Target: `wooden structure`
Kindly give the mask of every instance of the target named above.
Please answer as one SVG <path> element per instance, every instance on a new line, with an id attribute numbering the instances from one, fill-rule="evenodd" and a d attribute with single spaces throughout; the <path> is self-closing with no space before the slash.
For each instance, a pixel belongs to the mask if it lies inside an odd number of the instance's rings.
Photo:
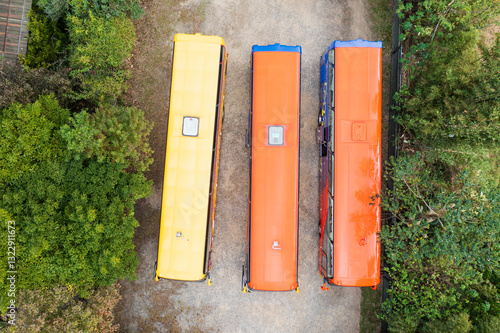
<path id="1" fill-rule="evenodd" d="M 0 62 L 15 62 L 19 54 L 26 55 L 28 31 L 27 26 L 29 20 L 28 18 L 28 14 L 31 10 L 32 0 L 0 0 Z"/>

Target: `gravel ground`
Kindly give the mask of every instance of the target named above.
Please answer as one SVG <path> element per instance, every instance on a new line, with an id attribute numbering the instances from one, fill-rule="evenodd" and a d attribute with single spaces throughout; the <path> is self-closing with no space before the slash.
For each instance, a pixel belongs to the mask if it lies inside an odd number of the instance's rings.
<path id="1" fill-rule="evenodd" d="M 138 44 L 133 61 L 134 74 L 129 95 L 132 102 L 145 110 L 147 117 L 156 123 L 151 138 L 156 160 L 147 176 L 155 182 L 153 195 L 137 204 L 136 215 L 141 225 L 137 231 L 135 241 L 140 262 L 137 281 L 122 281 L 122 299 L 117 310 L 117 320 L 123 332 L 358 332 L 361 293 L 359 288 L 330 287 L 330 291 L 321 291 L 322 280 L 318 272 L 318 157 L 316 133 L 319 104 L 319 57 L 332 40 L 372 39 L 366 6 L 362 0 L 239 0 L 185 1 L 147 0 L 144 18 L 137 23 Z M 224 37 L 229 55 L 225 104 L 225 117 L 220 164 L 211 287 L 201 283 L 187 283 L 171 281 L 154 282 L 153 273 L 157 250 L 165 142 L 166 120 L 173 34 L 177 32 L 210 34 Z M 299 283 L 300 293 L 290 292 L 277 293 L 263 292 L 241 293 L 241 269 L 245 257 L 248 172 L 248 152 L 244 145 L 250 94 L 249 88 L 251 47 L 255 44 L 263 45 L 276 43 L 302 46 L 300 177 Z"/>

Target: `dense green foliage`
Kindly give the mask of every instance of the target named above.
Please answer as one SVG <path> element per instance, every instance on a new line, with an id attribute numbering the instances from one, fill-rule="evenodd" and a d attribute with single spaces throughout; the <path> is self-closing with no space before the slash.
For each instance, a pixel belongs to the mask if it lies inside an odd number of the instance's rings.
<path id="1" fill-rule="evenodd" d="M 108 19 L 95 16 L 90 12 L 88 17 L 82 18 L 75 16 L 68 16 L 70 31 L 71 50 L 69 59 L 70 65 L 73 69 L 72 76 L 82 79 L 85 94 L 80 94 L 78 98 L 90 99 L 98 101 L 115 100 L 126 91 L 126 80 L 128 76 L 128 70 L 124 66 L 124 60 L 130 57 L 131 50 L 135 42 L 134 28 L 131 21 L 127 18 L 116 18 Z"/>
<path id="2" fill-rule="evenodd" d="M 394 278 L 392 295 L 393 303 L 385 309 L 398 316 L 397 320 L 392 320 L 394 331 L 401 332 L 413 332 L 422 324 L 422 320 L 431 321 L 458 315 L 462 311 L 467 311 L 475 322 L 482 318 L 500 315 L 497 272 L 500 272 L 500 246 L 498 242 L 500 235 L 500 192 L 496 189 L 485 187 L 472 183 L 468 173 L 455 173 L 444 165 L 436 153 L 426 153 L 400 157 L 391 172 L 395 184 L 394 191 L 388 193 L 384 206 L 396 215 L 396 223 L 382 227 L 381 237 L 384 241 L 387 259 L 390 264 L 388 271 Z"/>
<path id="3" fill-rule="evenodd" d="M 113 111 L 104 114 L 108 117 L 106 131 L 99 127 L 93 128 L 89 125 L 87 129 L 101 136 L 103 141 L 96 148 L 92 139 L 80 143 L 80 138 L 68 124 L 73 124 L 83 113 L 76 114 L 74 118 L 69 117 L 69 112 L 59 106 L 52 96 L 41 96 L 37 102 L 23 106 L 17 103 L 0 112 L 0 123 L 3 129 L 1 134 L 0 171 L 0 209 L 7 213 L 1 224 L 6 225 L 5 217 L 16 221 L 18 274 L 18 289 L 46 288 L 62 285 L 74 286 L 81 294 L 97 285 L 110 285 L 119 278 L 134 278 L 137 261 L 132 240 L 134 231 L 138 224 L 134 217 L 134 202 L 148 195 L 151 189 L 151 183 L 147 182 L 141 171 L 145 170 L 151 161 L 147 137 L 149 126 L 139 111 L 132 122 L 120 121 L 129 118 L 131 109 L 112 107 Z M 131 132 L 139 128 L 145 129 L 134 136 Z M 144 156 L 145 160 L 139 163 L 134 157 Z M 4 306 L 6 298 L 3 292 L 0 297 Z M 0 256 L 5 260 L 6 250 Z M 130 154 L 135 149 L 138 155 Z M 94 154 L 87 153 L 95 149 Z M 142 166 L 133 168 L 137 164 Z"/>
<path id="4" fill-rule="evenodd" d="M 45 15 L 43 13 L 39 7 L 34 3 L 29 14 L 30 19 L 28 25 L 29 34 L 28 43 L 28 47 L 29 51 L 23 60 L 23 64 L 31 68 L 47 67 L 54 66 L 58 61 L 67 43 L 66 35 L 62 32 L 57 22 L 52 20 Z"/>
<path id="5" fill-rule="evenodd" d="M 21 292 L 19 300 L 20 305 L 19 310 L 20 316 L 18 320 L 17 325 L 12 328 L 12 332 L 24 333 L 47 332 L 90 332 L 109 333 L 118 331 L 120 325 L 113 325 L 113 310 L 120 299 L 119 286 L 113 285 L 109 287 L 101 287 L 94 291 L 84 298 L 79 297 L 73 288 L 59 287 L 47 290 L 26 290 Z"/>
<path id="6" fill-rule="evenodd" d="M 37 4 L 44 9 L 46 15 L 42 14 L 39 10 L 32 13 L 32 18 L 30 22 L 30 43 L 24 64 L 30 68 L 47 67 L 56 63 L 68 65 L 71 70 L 71 77 L 79 81 L 82 89 L 73 92 L 69 95 L 75 100 L 90 101 L 95 104 L 104 103 L 115 103 L 126 90 L 130 69 L 127 60 L 131 55 L 131 51 L 135 41 L 135 33 L 130 17 L 138 18 L 142 12 L 139 0 L 108 0 L 104 1 L 92 0 L 39 0 Z"/>
<path id="7" fill-rule="evenodd" d="M 74 153 L 74 157 L 78 159 L 82 156 L 88 157 L 95 157 L 99 162 L 106 161 L 122 165 L 135 171 L 146 171 L 148 166 L 152 163 L 151 157 L 152 153 L 147 140 L 151 127 L 144 119 L 143 111 L 133 107 L 107 106 L 99 108 L 92 116 L 83 111 L 70 120 L 70 125 L 65 125 L 62 129 L 62 135 L 68 142 L 68 149 Z"/>
<path id="8" fill-rule="evenodd" d="M 396 98 L 401 104 L 397 120 L 401 124 L 405 141 L 400 157 L 390 165 L 390 175 L 394 181 L 394 189 L 384 195 L 383 206 L 395 215 L 395 222 L 382 227 L 381 239 L 385 247 L 388 274 L 392 279 L 391 300 L 383 304 L 385 318 L 394 332 L 500 332 L 500 248 L 498 244 L 500 237 L 500 140 L 500 36 L 487 43 L 484 40 L 484 29 L 500 15 L 500 2 L 488 0 L 444 1 L 416 1 L 400 1 L 399 11 L 403 30 L 399 40 L 404 40 L 403 86 Z"/>
<path id="9" fill-rule="evenodd" d="M 28 53 L 22 65 L 5 66 L 0 74 L 0 220 L 0 233 L 7 240 L 8 221 L 15 221 L 16 298 L 19 332 L 58 331 L 112 332 L 118 330 L 113 324 L 112 310 L 118 300 L 116 288 L 110 287 L 117 279 L 134 278 L 137 262 L 133 241 L 134 230 L 139 225 L 134 216 L 134 203 L 150 194 L 152 185 L 143 174 L 152 162 L 152 152 L 147 140 L 151 127 L 141 110 L 125 105 L 121 97 L 126 90 L 130 67 L 127 63 L 136 39 L 131 17 L 137 18 L 142 12 L 139 0 L 40 0 L 35 2 L 43 11 L 35 6 L 30 18 L 30 32 Z M 0 312 L 4 312 L 10 298 L 6 292 L 9 287 L 6 277 L 8 268 L 0 265 Z M 7 262 L 7 242 L 1 246 L 0 261 Z M 0 317 L 1 324 L 7 317 Z"/>
<path id="10" fill-rule="evenodd" d="M 24 107 L 20 104 L 14 104 L 10 107 L 1 111 L 0 116 L 0 122 L 2 130 L 0 133 L 0 184 L 10 183 L 16 181 L 25 173 L 34 170 L 40 161 L 48 160 L 53 161 L 59 160 L 63 157 L 60 149 L 61 141 L 57 131 L 62 124 L 67 121 L 69 114 L 68 110 L 60 108 L 57 102 L 53 98 L 46 96 L 41 96 L 39 100 Z"/>
<path id="11" fill-rule="evenodd" d="M 56 71 L 42 68 L 25 71 L 20 64 L 5 66 L 0 73 L 0 109 L 8 108 L 12 103 L 20 103 L 24 105 L 30 103 L 34 103 L 38 99 L 39 95 L 44 95 L 53 94 L 61 107 L 69 109 L 73 112 L 79 111 L 85 108 L 93 110 L 96 106 L 89 101 L 81 100 L 77 101 L 71 96 L 81 91 L 81 83 L 76 79 L 69 77 L 70 69 L 62 69 Z"/>
<path id="12" fill-rule="evenodd" d="M 401 118 L 401 122 L 425 144 L 431 144 L 449 148 L 454 146 L 467 144 L 471 146 L 490 146 L 500 141 L 500 75 L 494 73 L 500 68 L 500 37 L 490 48 L 479 41 L 479 33 L 474 31 L 455 33 L 448 41 L 455 47 L 451 48 L 436 47 L 429 50 L 429 58 L 414 85 L 411 96 L 407 100 L 405 104 L 405 111 Z M 476 50 L 480 46 L 480 53 Z"/>
<path id="13" fill-rule="evenodd" d="M 69 12 L 76 14 L 80 12 L 88 13 L 89 11 L 98 16 L 106 18 L 119 17 L 131 17 L 135 19 L 140 17 L 143 12 L 142 8 L 140 5 L 140 0 L 39 0 L 39 5 L 43 7 L 48 17 L 55 21 L 63 17 Z"/>
<path id="14" fill-rule="evenodd" d="M 72 50 L 70 58 L 70 65 L 76 69 L 85 72 L 93 69 L 98 70 L 121 67 L 124 59 L 128 57 L 134 44 L 134 32 L 132 22 L 125 18 L 119 18 L 107 19 L 95 16 L 90 13 L 88 17 L 83 19 L 76 16 L 69 16 L 70 35 Z"/>

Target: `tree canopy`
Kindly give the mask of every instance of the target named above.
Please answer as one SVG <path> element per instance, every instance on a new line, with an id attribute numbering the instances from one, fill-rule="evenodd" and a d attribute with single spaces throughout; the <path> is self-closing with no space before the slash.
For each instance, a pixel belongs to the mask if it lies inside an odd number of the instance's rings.
<path id="1" fill-rule="evenodd" d="M 4 212 L 2 224 L 5 233 L 8 218 L 16 221 L 16 232 L 18 271 L 18 289 L 46 288 L 63 285 L 70 285 L 83 293 L 98 285 L 110 285 L 120 278 L 134 278 L 137 260 L 134 250 L 133 235 L 138 223 L 134 217 L 134 202 L 150 194 L 151 186 L 142 173 L 151 162 L 151 153 L 147 140 L 150 127 L 140 112 L 133 108 L 113 106 L 99 109 L 91 116 L 84 111 L 70 116 L 69 111 L 60 107 L 53 96 L 41 96 L 36 102 L 25 105 L 17 104 L 0 111 L 0 123 L 3 129 L 0 135 L 1 148 L 0 153 L 0 208 Z M 85 120 L 83 126 L 73 127 L 79 119 Z M 2 293 L 2 306 L 5 306 L 6 296 Z M 7 249 L 0 254 L 5 260 Z"/>

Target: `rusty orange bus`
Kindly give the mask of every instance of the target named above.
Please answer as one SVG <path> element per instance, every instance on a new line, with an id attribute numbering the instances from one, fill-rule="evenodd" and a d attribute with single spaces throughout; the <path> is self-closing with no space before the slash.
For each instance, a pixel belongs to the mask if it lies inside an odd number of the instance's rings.
<path id="1" fill-rule="evenodd" d="M 294 290 L 299 292 L 297 271 L 298 263 L 298 213 L 299 167 L 299 123 L 300 103 L 301 47 L 276 44 L 265 46 L 252 46 L 252 93 L 247 134 L 247 145 L 250 149 L 250 174 L 248 204 L 247 247 L 247 258 L 242 275 L 242 290 L 287 291 Z"/>
<path id="2" fill-rule="evenodd" d="M 319 270 L 326 283 L 342 286 L 368 286 L 375 289 L 380 281 L 380 244 L 377 238 L 381 222 L 381 209 L 378 195 L 381 187 L 381 70 L 382 42 L 374 42 L 358 39 L 351 41 L 335 41 L 327 50 L 321 58 L 320 110 L 318 136 L 320 151 L 320 219 Z"/>

